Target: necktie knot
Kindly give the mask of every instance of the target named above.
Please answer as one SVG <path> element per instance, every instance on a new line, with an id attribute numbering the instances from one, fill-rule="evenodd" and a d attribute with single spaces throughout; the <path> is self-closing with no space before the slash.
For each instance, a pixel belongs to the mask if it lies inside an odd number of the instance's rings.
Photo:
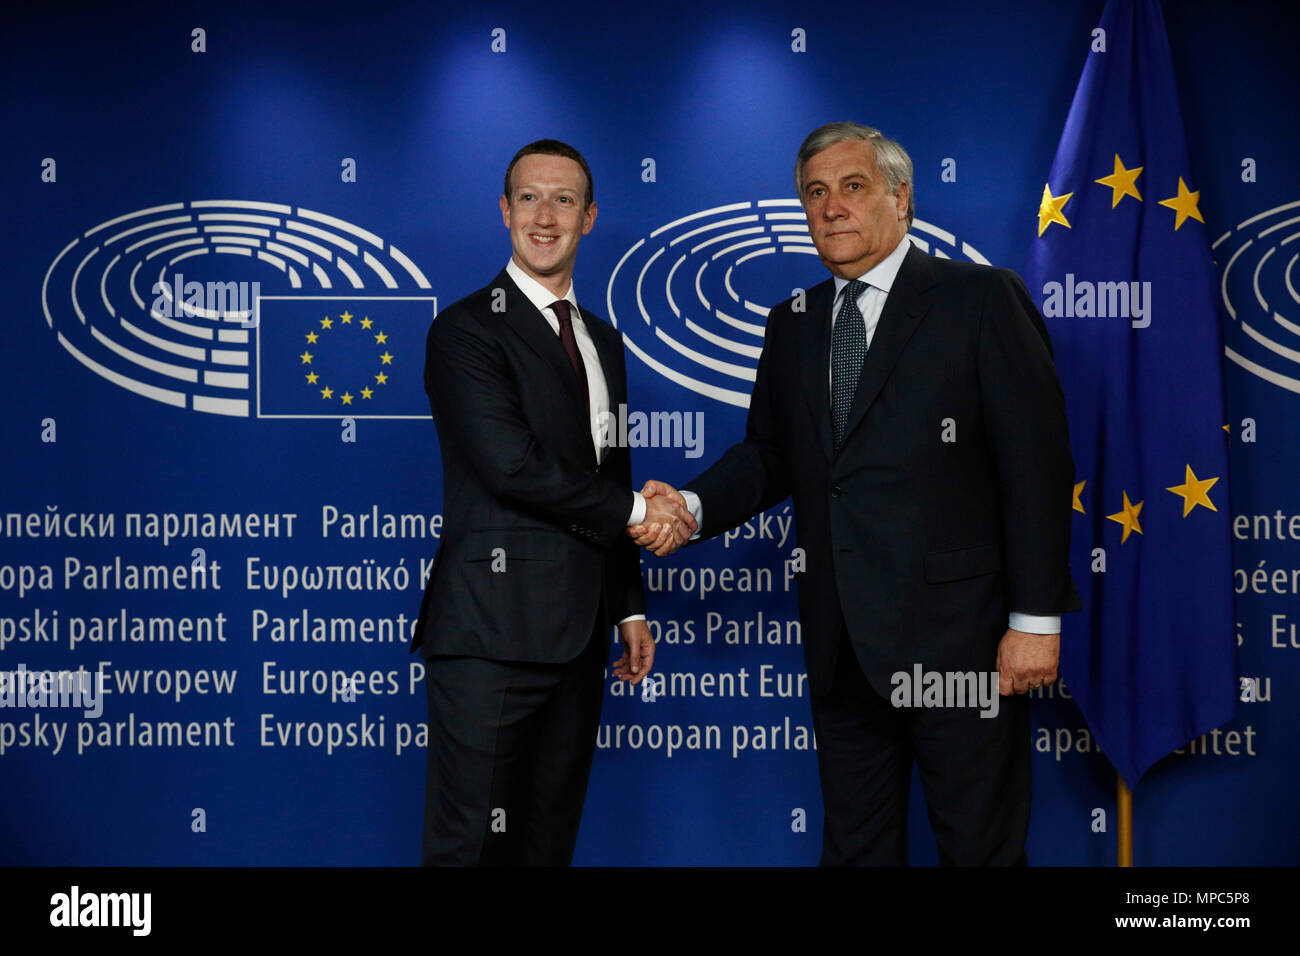
<path id="1" fill-rule="evenodd" d="M 856 301 L 869 286 L 864 281 L 854 279 L 848 282 L 844 290 L 844 302 L 853 301 L 856 306 Z"/>

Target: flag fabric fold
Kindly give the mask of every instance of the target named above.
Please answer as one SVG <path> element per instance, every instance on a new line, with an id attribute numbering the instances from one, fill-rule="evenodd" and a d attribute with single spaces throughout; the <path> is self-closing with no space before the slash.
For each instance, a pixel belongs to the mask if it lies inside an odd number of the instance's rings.
<path id="1" fill-rule="evenodd" d="M 1130 787 L 1159 759 L 1234 717 L 1238 692 L 1231 564 L 1221 329 L 1209 237 L 1199 206 L 1200 187 L 1191 169 L 1163 17 L 1157 0 L 1109 0 L 1099 23 L 1042 195 L 1026 280 L 1047 321 L 1066 398 L 1076 468 L 1071 563 L 1084 609 L 1063 619 L 1060 672 L 1098 743 Z"/>

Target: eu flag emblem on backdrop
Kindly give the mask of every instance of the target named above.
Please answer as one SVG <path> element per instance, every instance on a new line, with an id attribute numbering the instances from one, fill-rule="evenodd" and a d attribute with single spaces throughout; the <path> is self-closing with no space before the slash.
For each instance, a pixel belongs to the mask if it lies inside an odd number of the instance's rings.
<path id="1" fill-rule="evenodd" d="M 263 296 L 258 301 L 257 332 L 258 417 L 430 418 L 423 380 L 426 335 L 437 308 L 433 297 Z"/>
<path id="2" fill-rule="evenodd" d="M 1071 563 L 1080 585 L 1083 612 L 1063 618 L 1060 671 L 1102 750 L 1131 788 L 1157 760 L 1234 717 L 1237 691 L 1221 334 L 1208 235 L 1199 207 L 1199 186 L 1189 162 L 1165 28 L 1158 0 L 1110 0 L 1103 13 L 1041 199 L 1037 231 L 1025 276 L 1048 323 L 1066 399 L 1076 471 Z"/>

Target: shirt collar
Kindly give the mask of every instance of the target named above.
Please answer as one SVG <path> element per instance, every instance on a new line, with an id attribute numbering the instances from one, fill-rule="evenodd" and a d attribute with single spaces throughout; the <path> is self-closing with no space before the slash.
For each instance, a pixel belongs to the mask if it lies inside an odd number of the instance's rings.
<path id="1" fill-rule="evenodd" d="M 888 294 L 911 244 L 909 239 L 905 235 L 892 252 L 857 279 Z M 843 291 L 849 280 L 835 276 L 834 281 L 836 303 L 840 300 Z"/>
<path id="2" fill-rule="evenodd" d="M 574 315 L 578 315 L 576 297 L 572 280 L 565 295 L 558 297 L 534 278 L 526 273 L 515 261 L 512 256 L 506 267 L 507 273 L 525 296 L 538 310 L 543 312 L 559 299 L 568 300 Z"/>

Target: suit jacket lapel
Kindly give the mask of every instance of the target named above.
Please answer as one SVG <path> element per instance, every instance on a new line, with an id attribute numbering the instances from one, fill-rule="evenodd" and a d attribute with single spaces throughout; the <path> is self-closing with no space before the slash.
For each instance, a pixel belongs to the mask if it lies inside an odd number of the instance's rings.
<path id="1" fill-rule="evenodd" d="M 799 337 L 800 349 L 800 379 L 804 384 L 804 397 L 808 405 L 818 440 L 828 460 L 832 458 L 829 381 L 831 330 L 830 314 L 834 297 L 834 281 L 828 280 L 813 287 L 808 293 L 802 333 Z"/>
<path id="2" fill-rule="evenodd" d="M 618 333 L 606 334 L 613 331 L 611 327 L 598 328 L 602 321 L 583 312 L 582 320 L 586 325 L 597 351 L 605 381 L 608 400 L 609 414 L 615 419 L 606 426 L 610 430 L 616 429 L 619 415 L 618 402 L 627 402 L 627 390 L 623 365 L 618 356 L 619 341 Z M 598 466 L 608 460 L 609 446 L 597 454 L 596 458 Z M 607 433 L 606 442 L 610 440 Z"/>
<path id="3" fill-rule="evenodd" d="M 506 309 L 504 316 L 507 325 L 521 337 L 555 373 L 564 389 L 569 393 L 575 403 L 575 410 L 581 408 L 583 397 L 578 381 L 565 349 L 558 336 L 542 314 L 519 289 L 506 271 L 502 270 L 493 283 L 493 288 L 503 288 L 506 293 Z"/>
<path id="4" fill-rule="evenodd" d="M 582 314 L 582 320 L 585 324 L 598 353 L 605 382 L 611 412 L 617 416 L 616 401 L 626 400 L 626 383 L 624 379 L 622 363 L 618 360 L 617 349 L 617 339 L 601 333 L 605 331 L 596 327 L 601 320 L 593 317 L 579 309 Z"/>
<path id="5" fill-rule="evenodd" d="M 845 444 L 872 405 L 899 359 L 904 348 L 929 308 L 923 294 L 934 285 L 933 272 L 926 254 L 913 246 L 907 252 L 888 295 L 865 358 L 845 432 Z"/>

